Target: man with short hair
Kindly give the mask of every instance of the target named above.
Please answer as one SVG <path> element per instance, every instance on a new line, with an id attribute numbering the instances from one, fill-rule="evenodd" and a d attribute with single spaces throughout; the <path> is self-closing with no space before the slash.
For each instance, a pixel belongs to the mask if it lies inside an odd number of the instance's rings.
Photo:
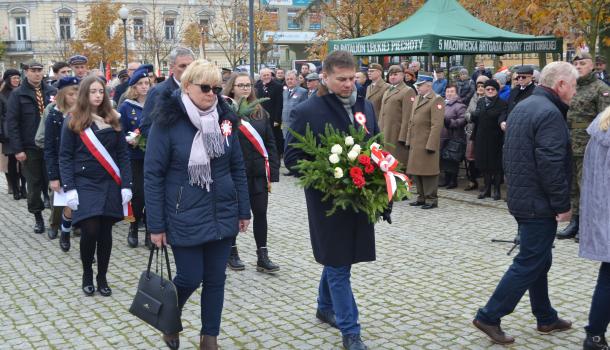
<path id="1" fill-rule="evenodd" d="M 255 83 L 255 90 L 257 98 L 268 98 L 270 99 L 260 104 L 269 114 L 277 149 L 278 149 L 278 154 L 282 155 L 284 150 L 284 142 L 282 130 L 283 86 L 273 79 L 272 72 L 269 68 L 264 68 L 260 70 L 260 80 Z"/>
<path id="2" fill-rule="evenodd" d="M 68 62 L 75 76 L 81 80 L 85 78 L 89 74 L 89 70 L 87 66 L 88 60 L 86 56 L 80 55 L 75 55 L 69 58 Z"/>
<path id="3" fill-rule="evenodd" d="M 122 95 L 126 92 L 129 85 L 129 79 L 125 79 L 127 80 L 121 83 L 122 84 L 117 85 L 114 91 L 114 94 L 113 99 L 118 109 L 119 105 L 120 107 L 119 101 Z M 136 70 L 140 67 L 141 63 L 136 61 L 132 61 L 134 62 L 129 62 L 127 68 L 127 73 L 128 77 L 131 77 Z"/>
<path id="4" fill-rule="evenodd" d="M 418 94 L 413 103 L 413 108 L 409 123 L 408 130 L 405 136 L 405 144 L 409 150 L 407 168 L 407 173 L 413 175 L 416 184 L 418 196 L 416 200 L 409 205 L 414 206 L 419 206 L 423 209 L 433 209 L 438 207 L 438 179 L 440 171 L 440 138 L 444 123 L 445 102 L 441 96 L 436 95 L 432 89 L 433 77 L 421 74 L 416 84 Z"/>
<path id="5" fill-rule="evenodd" d="M 7 105 L 6 122 L 8 134 L 10 135 L 9 142 L 11 148 L 15 153 L 15 158 L 23 164 L 23 169 L 26 180 L 27 192 L 28 211 L 35 216 L 34 232 L 39 235 L 45 231 L 45 227 L 42 212 L 45 208 L 42 198 L 43 191 L 46 191 L 47 185 L 44 180 L 45 173 L 42 149 L 35 144 L 35 135 L 45 108 L 57 91 L 54 87 L 43 83 L 43 66 L 40 62 L 32 62 L 25 64 L 25 78 L 22 84 L 11 93 Z"/>
<path id="6" fill-rule="evenodd" d="M 350 350 L 363 350 L 367 349 L 360 337 L 360 326 L 358 322 L 358 310 L 351 287 L 350 278 L 351 266 L 356 263 L 375 260 L 375 248 L 374 225 L 368 221 L 366 214 L 349 209 L 339 210 L 329 217 L 326 214 L 331 202 L 322 200 L 325 194 L 312 188 L 305 188 L 305 195 L 309 224 L 310 236 L 315 260 L 324 266 L 318 290 L 318 305 L 316 317 L 325 323 L 340 330 L 342 335 L 344 348 Z M 291 126 L 297 133 L 304 135 L 308 125 L 316 138 L 323 134 L 328 123 L 340 132 L 348 132 L 350 125 L 358 129 L 362 128 L 354 116 L 361 112 L 370 137 L 379 133 L 372 105 L 363 98 L 356 96 L 354 80 L 356 71 L 353 55 L 345 51 L 333 51 L 324 60 L 322 73 L 325 84 L 321 85 L 317 97 L 311 98 L 295 107 L 291 116 L 294 122 Z M 302 150 L 290 146 L 296 139 L 290 134 L 287 139 L 287 146 L 284 160 L 287 168 L 294 172 L 298 161 L 307 158 Z"/>
<path id="7" fill-rule="evenodd" d="M 307 91 L 298 85 L 297 71 L 291 70 L 286 74 L 285 79 L 286 85 L 283 91 L 282 127 L 283 135 L 285 139 L 288 133 L 288 129 L 292 124 L 291 113 L 295 106 L 308 99 L 308 95 Z"/>
<path id="8" fill-rule="evenodd" d="M 511 114 L 510 113 L 515 106 L 521 101 L 525 99 L 530 96 L 533 92 L 535 85 L 533 82 L 533 75 L 534 71 L 532 66 L 526 65 L 521 65 L 517 70 L 517 77 L 516 75 L 517 84 L 511 91 L 508 102 L 508 109 L 507 113 Z"/>
<path id="9" fill-rule="evenodd" d="M 445 95 L 445 90 L 447 86 L 447 79 L 445 79 L 444 73 L 444 69 L 440 68 L 439 68 L 435 70 L 436 74 L 436 78 L 433 83 L 433 90 L 436 94 L 442 96 L 444 99 Z"/>
<path id="10" fill-rule="evenodd" d="M 474 73 L 473 73 L 471 78 L 473 82 L 476 82 L 478 77 L 482 75 L 486 76 L 490 79 L 492 79 L 492 75 L 491 71 L 486 68 L 484 62 L 482 61 L 478 63 L 477 68 Z"/>
<path id="11" fill-rule="evenodd" d="M 53 64 L 52 68 L 53 74 L 54 72 L 53 79 L 50 83 L 53 87 L 57 88 L 57 85 L 60 79 L 71 75 L 72 71 L 69 64 L 66 62 L 60 61 Z"/>
<path id="12" fill-rule="evenodd" d="M 307 95 L 309 99 L 313 96 L 315 96 L 318 90 L 319 84 L 319 77 L 318 73 L 309 73 L 306 78 Z"/>
<path id="13" fill-rule="evenodd" d="M 285 75 L 286 75 L 284 70 L 280 68 L 277 68 L 276 71 L 276 78 L 275 76 L 276 81 L 282 85 L 286 85 L 285 82 Z"/>
<path id="14" fill-rule="evenodd" d="M 170 52 L 169 59 L 169 63 L 172 74 L 164 81 L 156 85 L 149 90 L 143 109 L 140 127 L 141 134 L 147 137 L 151 126 L 154 121 L 151 117 L 154 107 L 158 99 L 157 96 L 161 98 L 168 98 L 172 92 L 180 88 L 180 80 L 182 75 L 190 63 L 194 61 L 195 55 L 190 49 L 183 47 L 176 47 Z"/>
<path id="15" fill-rule="evenodd" d="M 384 148 L 389 152 L 400 162 L 399 166 L 403 168 L 406 166 L 408 158 L 408 150 L 405 146 L 407 132 L 412 111 L 412 107 L 416 97 L 415 92 L 404 83 L 404 74 L 400 66 L 394 65 L 389 67 L 388 74 L 389 86 L 384 93 L 382 99 L 378 122 L 380 130 L 384 136 Z"/>
<path id="16" fill-rule="evenodd" d="M 569 225 L 562 231 L 557 234 L 557 239 L 564 239 L 576 237 L 578 233 L 579 227 L 580 189 L 580 181 L 582 177 L 582 168 L 584 155 L 586 146 L 589 140 L 588 127 L 598 114 L 604 110 L 610 103 L 610 87 L 598 79 L 593 71 L 593 61 L 590 53 L 580 53 L 574 57 L 573 63 L 579 75 L 577 82 L 576 94 L 571 101 L 569 110 L 567 114 L 567 119 L 571 137 L 572 145 L 572 156 L 573 170 L 571 199 L 572 211 L 572 219 Z"/>
<path id="17" fill-rule="evenodd" d="M 608 85 L 610 85 L 610 77 L 607 72 L 606 69 L 606 61 L 604 57 L 602 56 L 598 56 L 596 57 L 595 66 L 595 70 L 597 78 L 601 80 L 607 84 Z"/>
<path id="18" fill-rule="evenodd" d="M 385 91 L 390 87 L 383 79 L 383 68 L 380 64 L 376 63 L 370 63 L 368 71 L 368 76 L 372 83 L 367 87 L 365 98 L 372 103 L 377 121 L 379 121 L 380 112 L 383 98 Z"/>
<path id="19" fill-rule="evenodd" d="M 501 280 L 486 305 L 477 312 L 473 324 L 495 343 L 505 345 L 513 343 L 515 338 L 504 333 L 500 325 L 502 318 L 512 312 L 528 290 L 532 311 L 537 320 L 537 331 L 542 334 L 571 329 L 571 322 L 559 318 L 549 299 L 548 290 L 548 273 L 552 264 L 552 249 L 558 222 L 570 221 L 571 150 L 569 130 L 565 120 L 569 105 L 576 91 L 577 71 L 567 62 L 552 62 L 541 71 L 540 86 L 535 88 L 531 97 L 519 103 L 509 115 L 503 150 L 504 169 L 508 186 L 507 200 L 509 211 L 516 218 L 520 240 L 520 250 Z"/>

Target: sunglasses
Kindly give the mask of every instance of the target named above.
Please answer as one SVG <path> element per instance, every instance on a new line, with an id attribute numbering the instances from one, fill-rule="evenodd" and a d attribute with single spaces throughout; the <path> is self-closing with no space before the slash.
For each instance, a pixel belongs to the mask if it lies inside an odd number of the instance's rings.
<path id="1" fill-rule="evenodd" d="M 517 80 L 528 79 L 526 78 L 531 77 L 529 76 L 520 75 L 516 77 Z"/>
<path id="2" fill-rule="evenodd" d="M 250 84 L 236 84 L 235 86 L 240 89 L 249 89 L 253 86 Z"/>
<path id="3" fill-rule="evenodd" d="M 193 85 L 198 85 L 203 93 L 208 93 L 211 91 L 215 94 L 220 94 L 222 91 L 222 87 L 215 86 L 211 86 L 206 84 L 195 84 Z"/>

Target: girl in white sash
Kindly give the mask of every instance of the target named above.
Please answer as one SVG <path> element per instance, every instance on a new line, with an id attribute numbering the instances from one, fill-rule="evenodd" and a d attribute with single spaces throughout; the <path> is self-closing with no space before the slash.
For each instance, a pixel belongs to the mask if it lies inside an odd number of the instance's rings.
<path id="1" fill-rule="evenodd" d="M 256 100 L 251 79 L 247 73 L 237 73 L 232 76 L 225 86 L 223 94 L 233 99 L 234 103 L 238 108 L 237 112 L 242 122 L 239 133 L 240 144 L 242 149 L 247 176 L 250 204 L 253 215 L 253 228 L 257 249 L 257 271 L 268 273 L 276 272 L 281 268 L 269 259 L 267 248 L 267 217 L 268 197 L 271 190 L 271 182 L 279 182 L 279 157 L 276 150 L 275 140 L 269 119 L 269 115 L 260 104 L 252 105 L 252 108 L 243 108 Z M 229 267 L 234 270 L 243 270 L 245 266 L 239 257 L 235 238 L 234 238 L 229 261 Z M 242 129 L 247 125 L 248 129 Z"/>
<path id="2" fill-rule="evenodd" d="M 102 296 L 110 296 L 112 292 L 106 279 L 112 245 L 112 225 L 124 218 L 123 205 L 128 204 L 132 196 L 131 189 L 132 184 L 126 140 L 121 130 L 118 113 L 112 109 L 103 81 L 94 76 L 89 76 L 81 82 L 77 102 L 70 116 L 63 124 L 59 158 L 60 175 L 64 192 L 67 197 L 67 206 L 73 210 L 73 225 L 81 227 L 80 253 L 83 267 L 82 290 L 88 296 L 93 295 L 95 291 L 92 266 L 94 255 L 97 249 L 97 289 Z"/>

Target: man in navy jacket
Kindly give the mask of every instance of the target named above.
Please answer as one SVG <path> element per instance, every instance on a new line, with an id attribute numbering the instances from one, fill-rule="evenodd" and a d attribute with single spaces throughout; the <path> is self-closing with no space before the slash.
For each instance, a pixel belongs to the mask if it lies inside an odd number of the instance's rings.
<path id="1" fill-rule="evenodd" d="M 504 147 L 503 159 L 508 188 L 508 209 L 517 221 L 520 235 L 520 251 L 498 285 L 485 307 L 479 309 L 473 323 L 494 342 L 503 345 L 514 343 L 514 338 L 504 333 L 500 327 L 501 318 L 512 312 L 526 291 L 528 290 L 533 314 L 537 320 L 538 333 L 546 334 L 571 328 L 571 322 L 559 318 L 549 299 L 547 275 L 552 263 L 552 249 L 558 222 L 570 221 L 571 151 L 570 137 L 566 117 L 568 106 L 576 91 L 577 72 L 573 66 L 565 62 L 553 62 L 545 67 L 541 73 L 540 86 L 536 87 L 532 95 L 516 105 L 508 118 Z"/>

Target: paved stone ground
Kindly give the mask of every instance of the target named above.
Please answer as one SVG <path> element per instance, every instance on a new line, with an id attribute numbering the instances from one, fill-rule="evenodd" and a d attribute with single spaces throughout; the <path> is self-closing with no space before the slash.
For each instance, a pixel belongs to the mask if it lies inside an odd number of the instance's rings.
<path id="1" fill-rule="evenodd" d="M 505 253 L 511 245 L 489 243 L 492 238 L 513 239 L 516 227 L 514 220 L 506 211 L 504 201 L 479 200 L 461 191 L 441 191 L 440 209 L 427 211 L 411 207 L 404 201 L 394 206 L 393 225 L 382 223 L 377 226 L 377 262 L 355 265 L 352 281 L 360 311 L 363 337 L 371 349 L 498 349 L 470 325 L 477 308 L 485 303 L 511 261 Z M 80 290 L 81 269 L 76 238 L 70 253 L 61 253 L 57 240 L 50 242 L 46 235 L 36 235 L 31 232 L 32 220 L 25 208 L 25 200 L 15 201 L 5 194 L 6 188 L 4 182 L 0 186 L 0 277 L 0 349 L 141 349 L 164 348 L 158 333 L 128 313 L 140 273 L 145 268 L 147 253 L 144 248 L 130 249 L 126 244 L 127 225 L 119 223 L 114 230 L 115 239 L 108 279 L 114 292 L 112 297 L 85 297 Z M 281 183 L 275 185 L 270 202 L 269 254 L 282 268 L 275 277 L 255 272 L 255 244 L 251 233 L 241 234 L 238 241 L 242 256 L 248 265 L 245 271 L 228 273 L 221 335 L 219 340 L 223 349 L 341 349 L 341 339 L 338 332 L 318 322 L 315 316 L 317 286 L 321 268 L 313 259 L 309 242 L 306 212 L 302 192 L 291 179 L 283 177 Z M 550 295 L 561 316 L 574 321 L 575 330 L 550 336 L 537 335 L 527 295 L 512 314 L 503 320 L 504 329 L 518 339 L 512 349 L 579 349 L 584 333 L 590 300 L 597 273 L 597 264 L 577 258 L 577 245 L 570 241 L 558 241 L 554 250 L 554 264 L 550 274 Z M 184 311 L 184 331 L 181 338 L 184 350 L 197 347 L 199 326 L 199 293 L 191 298 Z"/>

